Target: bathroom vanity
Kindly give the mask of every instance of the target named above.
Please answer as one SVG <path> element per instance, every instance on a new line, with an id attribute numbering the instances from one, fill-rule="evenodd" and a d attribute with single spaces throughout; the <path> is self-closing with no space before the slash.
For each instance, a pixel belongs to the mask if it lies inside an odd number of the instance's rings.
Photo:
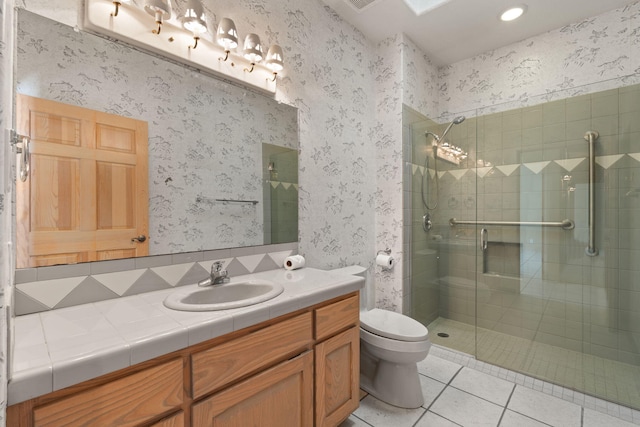
<path id="1" fill-rule="evenodd" d="M 7 412 L 7 426 L 101 425 L 134 426 L 242 426 L 253 425 L 276 426 L 336 426 L 358 407 L 359 395 L 359 292 L 363 279 L 310 269 L 303 269 L 286 276 L 295 279 L 285 285 L 285 291 L 273 300 L 255 305 L 244 310 L 227 310 L 241 328 L 79 383 L 11 405 Z M 209 321 L 208 330 L 216 329 L 206 314 L 179 312 L 186 329 L 196 330 Z M 270 318 L 245 326 L 242 320 L 266 308 Z M 157 302 L 168 293 L 156 291 L 153 306 L 159 310 L 169 310 Z M 220 320 L 228 317 L 218 311 Z M 55 379 L 56 363 L 52 370 Z M 285 273 L 276 272 L 274 278 Z M 310 281 L 305 285 L 305 275 Z"/>

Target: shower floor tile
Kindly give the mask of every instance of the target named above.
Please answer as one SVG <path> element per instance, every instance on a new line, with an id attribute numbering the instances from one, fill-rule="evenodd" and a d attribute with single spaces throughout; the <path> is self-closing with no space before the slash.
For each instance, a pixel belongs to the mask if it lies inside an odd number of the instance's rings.
<path id="1" fill-rule="evenodd" d="M 479 359 L 512 371 L 521 372 L 541 380 L 557 384 L 569 389 L 591 395 L 633 408 L 640 409 L 640 366 L 635 366 L 534 341 L 480 328 L 464 323 L 443 318 L 439 318 L 428 325 L 431 340 L 435 344 L 475 356 Z M 447 333 L 448 337 L 440 337 L 437 333 Z"/>
<path id="2" fill-rule="evenodd" d="M 404 409 L 389 405 L 366 393 L 361 393 L 359 408 L 338 427 L 481 427 L 540 427 L 552 425 L 557 426 L 606 427 L 631 427 L 640 425 L 640 412 L 560 387 L 477 360 L 466 354 L 434 345 L 422 366 L 419 374 L 425 402 L 419 409 Z M 539 386 L 542 392 L 534 390 Z"/>

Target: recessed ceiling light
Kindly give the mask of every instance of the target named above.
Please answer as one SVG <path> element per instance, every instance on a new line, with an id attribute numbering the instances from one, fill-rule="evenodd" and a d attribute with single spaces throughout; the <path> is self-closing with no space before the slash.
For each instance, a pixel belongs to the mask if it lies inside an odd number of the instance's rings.
<path id="1" fill-rule="evenodd" d="M 521 5 L 519 6 L 511 7 L 500 14 L 500 20 L 507 22 L 508 21 L 512 21 L 522 16 L 526 11 L 526 5 Z"/>

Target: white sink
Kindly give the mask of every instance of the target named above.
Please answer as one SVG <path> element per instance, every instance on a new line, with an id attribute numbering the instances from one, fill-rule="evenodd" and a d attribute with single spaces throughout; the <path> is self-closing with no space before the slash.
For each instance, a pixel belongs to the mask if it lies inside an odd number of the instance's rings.
<path id="1" fill-rule="evenodd" d="M 179 290 L 169 295 L 164 301 L 165 306 L 172 309 L 186 311 L 211 311 L 228 309 L 248 306 L 260 303 L 274 298 L 283 292 L 283 286 L 274 282 L 263 280 L 245 280 L 247 281 L 231 282 L 226 284 L 195 288 L 191 286 L 184 290 Z"/>

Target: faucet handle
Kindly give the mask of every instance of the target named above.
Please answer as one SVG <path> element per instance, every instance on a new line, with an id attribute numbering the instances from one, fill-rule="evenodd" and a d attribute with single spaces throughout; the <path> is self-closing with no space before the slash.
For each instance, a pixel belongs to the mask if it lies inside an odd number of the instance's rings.
<path id="1" fill-rule="evenodd" d="M 223 261 L 215 261 L 212 265 L 211 271 L 214 272 L 220 272 L 225 262 Z"/>

